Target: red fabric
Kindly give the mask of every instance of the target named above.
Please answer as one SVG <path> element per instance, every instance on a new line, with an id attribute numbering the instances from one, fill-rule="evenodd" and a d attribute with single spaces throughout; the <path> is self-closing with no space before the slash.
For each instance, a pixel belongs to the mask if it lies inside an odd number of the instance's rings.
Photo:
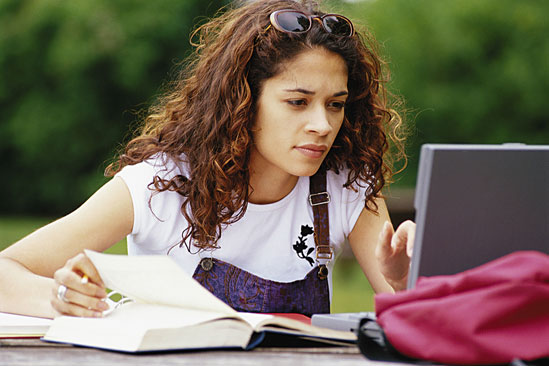
<path id="1" fill-rule="evenodd" d="M 375 296 L 375 303 L 378 323 L 382 326 L 390 343 L 400 352 L 411 357 L 443 363 L 462 364 L 484 364 L 507 363 L 514 359 L 531 360 L 549 356 L 549 256 L 540 252 L 524 251 L 511 254 L 473 269 L 455 275 L 420 278 L 414 289 L 394 294 L 380 294 Z"/>
<path id="2" fill-rule="evenodd" d="M 279 317 L 289 318 L 290 319 L 297 320 L 306 324 L 311 325 L 311 318 L 305 315 L 298 313 L 267 313 L 267 314 Z"/>

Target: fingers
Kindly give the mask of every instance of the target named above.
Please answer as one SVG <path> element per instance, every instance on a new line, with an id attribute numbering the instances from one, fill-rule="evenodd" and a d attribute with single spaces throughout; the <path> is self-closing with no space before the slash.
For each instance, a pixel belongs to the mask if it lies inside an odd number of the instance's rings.
<path id="1" fill-rule="evenodd" d="M 379 236 L 378 246 L 377 247 L 378 253 L 382 258 L 400 254 L 405 251 L 408 257 L 412 255 L 415 233 L 415 222 L 408 220 L 399 225 L 396 231 L 393 232 L 392 226 L 387 220 L 384 224 Z"/>
<path id="2" fill-rule="evenodd" d="M 378 258 L 385 258 L 392 255 L 393 251 L 391 247 L 392 246 L 393 228 L 391 224 L 386 220 L 380 232 L 378 241 L 378 245 L 376 247 L 376 254 Z"/>
<path id="3" fill-rule="evenodd" d="M 99 286 L 92 282 L 84 283 L 82 282 L 82 278 L 73 271 L 70 270 L 65 267 L 55 272 L 54 277 L 55 282 L 59 285 L 64 285 L 73 292 L 74 291 L 89 297 L 102 298 L 106 298 L 106 292 L 104 288 Z M 68 298 L 68 295 L 64 296 Z"/>
<path id="4" fill-rule="evenodd" d="M 407 237 L 407 233 L 403 230 L 402 231 L 401 226 L 399 226 L 393 236 L 391 242 L 391 246 L 393 250 L 394 253 L 400 253 L 406 250 Z"/>
<path id="5" fill-rule="evenodd" d="M 411 257 L 413 250 L 414 241 L 415 235 L 415 223 L 409 220 L 408 220 L 400 224 L 392 238 L 392 246 L 395 250 L 395 252 L 400 252 L 405 250 L 408 257 Z"/>
<path id="6" fill-rule="evenodd" d="M 376 250 L 376 255 L 380 267 L 380 271 L 389 285 L 396 291 L 406 288 L 408 269 L 409 271 L 410 257 L 413 249 L 413 245 L 415 230 L 415 224 L 411 221 L 405 221 L 393 232 L 392 226 L 389 222 L 385 222 L 379 236 L 379 241 Z"/>
<path id="7" fill-rule="evenodd" d="M 106 296 L 106 292 L 102 281 L 97 271 L 89 259 L 82 253 L 67 261 L 64 267 L 55 272 L 54 276 L 55 284 L 52 290 L 52 298 L 51 303 L 55 311 L 61 314 L 77 316 L 96 317 L 101 316 L 103 311 L 108 310 L 108 305 L 104 300 Z M 60 286 L 65 286 L 67 291 L 59 291 Z"/>
<path id="8" fill-rule="evenodd" d="M 103 312 L 109 308 L 106 302 L 100 299 L 84 295 L 72 289 L 67 288 L 64 298 L 65 300 L 60 299 L 57 295 L 57 286 L 53 291 L 51 303 L 57 313 L 63 315 L 67 315 L 85 317 L 101 317 Z"/>
<path id="9" fill-rule="evenodd" d="M 89 258 L 82 253 L 81 253 L 76 256 L 67 262 L 68 267 L 72 269 L 72 271 L 81 275 L 81 277 L 85 275 L 88 279 L 88 281 L 96 284 L 101 287 L 105 287 L 104 286 L 103 282 L 97 270 Z"/>

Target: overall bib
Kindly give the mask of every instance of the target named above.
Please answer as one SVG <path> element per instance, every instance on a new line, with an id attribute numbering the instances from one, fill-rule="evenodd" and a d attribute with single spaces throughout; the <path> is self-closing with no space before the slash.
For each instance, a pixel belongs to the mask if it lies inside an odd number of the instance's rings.
<path id="1" fill-rule="evenodd" d="M 329 222 L 327 205 L 331 199 L 326 189 L 326 171 L 320 171 L 310 178 L 310 187 L 309 202 L 313 208 L 314 218 L 314 236 L 317 264 L 303 279 L 290 282 L 279 282 L 265 279 L 252 274 L 229 263 L 213 258 L 204 258 L 196 268 L 193 277 L 217 297 L 236 310 L 244 312 L 277 313 L 299 313 L 309 316 L 315 313 L 330 313 L 330 304 L 326 262 L 332 258 L 332 252 L 329 242 Z"/>

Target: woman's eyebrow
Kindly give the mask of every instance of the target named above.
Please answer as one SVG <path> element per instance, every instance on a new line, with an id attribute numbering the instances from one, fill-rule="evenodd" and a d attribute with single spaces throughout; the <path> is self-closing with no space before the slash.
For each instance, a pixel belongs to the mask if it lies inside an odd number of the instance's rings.
<path id="1" fill-rule="evenodd" d="M 301 88 L 297 88 L 293 89 L 284 89 L 285 92 L 296 92 L 308 95 L 312 95 L 316 94 L 316 92 L 308 90 Z M 341 91 L 333 94 L 333 97 L 336 97 L 348 95 L 348 92 L 346 91 Z"/>
<path id="2" fill-rule="evenodd" d="M 296 88 L 294 89 L 284 89 L 285 92 L 295 92 L 304 94 L 309 95 L 313 95 L 316 93 L 313 91 L 308 90 L 301 88 Z"/>

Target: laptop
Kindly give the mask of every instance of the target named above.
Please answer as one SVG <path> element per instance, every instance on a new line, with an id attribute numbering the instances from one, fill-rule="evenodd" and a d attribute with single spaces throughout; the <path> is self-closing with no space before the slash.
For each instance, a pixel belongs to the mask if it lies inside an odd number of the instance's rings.
<path id="1" fill-rule="evenodd" d="M 450 275 L 469 269 L 518 250 L 534 250 L 549 253 L 549 146 L 539 146 L 519 144 L 485 145 L 425 144 L 421 149 L 414 204 L 416 212 L 416 233 L 407 288 L 413 288 L 419 276 Z M 376 317 L 370 312 L 336 314 L 314 314 L 311 324 L 341 330 L 354 330 L 362 317 Z"/>

